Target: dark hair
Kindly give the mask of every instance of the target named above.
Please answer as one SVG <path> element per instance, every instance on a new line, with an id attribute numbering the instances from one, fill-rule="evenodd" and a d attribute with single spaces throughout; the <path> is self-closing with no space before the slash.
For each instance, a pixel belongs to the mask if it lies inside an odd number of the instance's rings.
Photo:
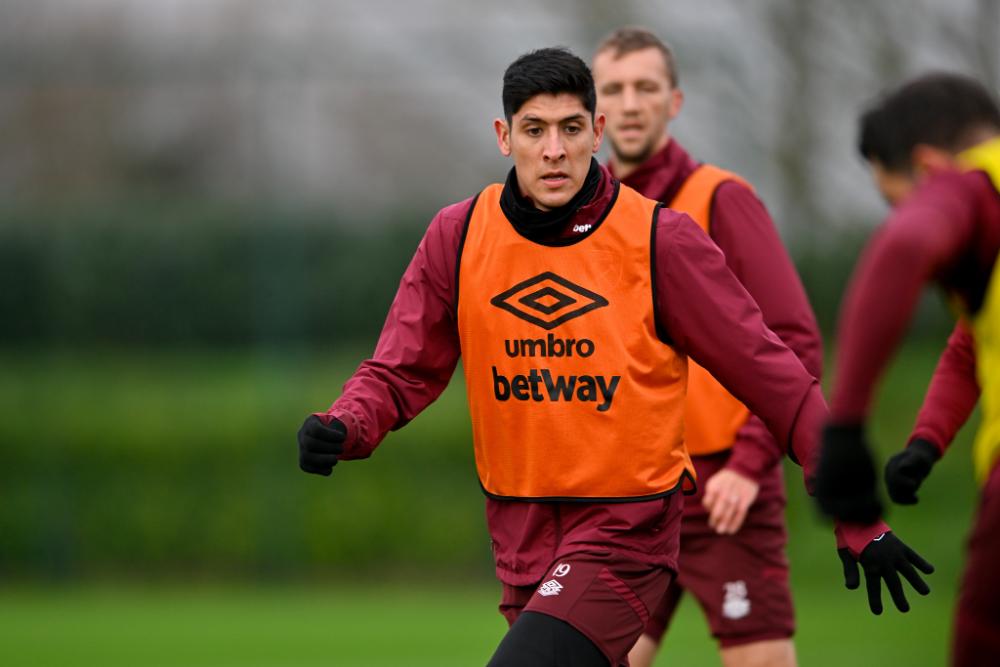
<path id="1" fill-rule="evenodd" d="M 930 73 L 912 80 L 884 95 L 862 114 L 859 121 L 858 149 L 865 160 L 874 160 L 890 171 L 907 172 L 912 171 L 911 152 L 916 145 L 924 144 L 954 152 L 967 148 L 973 142 L 972 135 L 981 130 L 1000 130 L 1000 111 L 993 96 L 985 87 L 970 77 L 946 73 Z"/>
<path id="2" fill-rule="evenodd" d="M 593 118 L 596 107 L 596 91 L 591 73 L 585 62 L 564 47 L 539 49 L 520 56 L 507 69 L 503 78 L 502 100 L 505 116 L 509 122 L 517 111 L 530 99 L 539 94 L 552 94 L 569 93 L 577 96 Z"/>
<path id="3" fill-rule="evenodd" d="M 614 31 L 602 41 L 595 52 L 595 56 L 606 50 L 612 50 L 615 60 L 630 53 L 650 48 L 658 49 L 663 57 L 671 87 L 676 88 L 679 81 L 675 58 L 672 50 L 669 45 L 647 29 L 639 27 L 623 27 Z"/>

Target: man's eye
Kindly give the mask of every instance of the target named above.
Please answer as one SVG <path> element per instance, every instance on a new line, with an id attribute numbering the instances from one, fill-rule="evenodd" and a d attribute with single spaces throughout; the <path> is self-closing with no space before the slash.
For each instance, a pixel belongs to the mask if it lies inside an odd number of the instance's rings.
<path id="1" fill-rule="evenodd" d="M 565 131 L 569 134 L 575 134 L 579 133 L 582 129 L 578 126 L 572 125 L 565 127 Z"/>
<path id="2" fill-rule="evenodd" d="M 541 136 L 542 132 L 541 128 L 535 127 L 531 127 L 526 129 L 526 133 L 530 136 L 535 137 Z"/>
<path id="3" fill-rule="evenodd" d="M 619 85 L 610 85 L 605 87 L 601 91 L 601 95 L 613 95 L 621 93 L 622 87 Z"/>

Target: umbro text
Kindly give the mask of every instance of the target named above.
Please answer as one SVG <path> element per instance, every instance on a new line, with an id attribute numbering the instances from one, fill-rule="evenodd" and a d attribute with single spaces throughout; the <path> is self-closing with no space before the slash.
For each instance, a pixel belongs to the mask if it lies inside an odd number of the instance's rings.
<path id="1" fill-rule="evenodd" d="M 594 353 L 595 347 L 594 342 L 587 338 L 575 339 L 564 339 L 555 337 L 551 332 L 546 338 L 528 339 L 505 339 L 504 344 L 505 352 L 510 357 L 589 357 Z"/>

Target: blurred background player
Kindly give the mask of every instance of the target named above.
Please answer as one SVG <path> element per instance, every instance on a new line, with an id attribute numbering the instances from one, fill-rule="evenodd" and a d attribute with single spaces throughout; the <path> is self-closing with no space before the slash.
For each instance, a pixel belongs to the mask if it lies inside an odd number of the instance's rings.
<path id="1" fill-rule="evenodd" d="M 685 501 L 679 573 L 630 656 L 633 666 L 651 665 L 659 643 L 684 591 L 690 591 L 701 605 L 726 666 L 768 665 L 789 666 L 797 663 L 793 644 L 794 614 L 788 579 L 782 450 L 762 423 L 694 361 L 689 363 L 689 390 L 685 411 L 686 443 L 699 479 L 699 493 Z M 694 160 L 670 133 L 669 123 L 679 114 L 684 100 L 671 48 L 650 31 L 642 28 L 622 28 L 609 35 L 599 46 L 592 62 L 600 109 L 607 117 L 606 129 L 611 149 L 609 168 L 625 184 L 694 218 L 724 252 L 728 266 L 759 305 L 767 325 L 792 349 L 813 376 L 820 378 L 823 352 L 818 326 L 801 282 L 766 209 L 749 184 L 731 172 Z"/>
<path id="2" fill-rule="evenodd" d="M 974 469 L 982 490 L 968 551 L 955 620 L 951 662 L 959 666 L 1000 664 L 1000 485 L 997 459 L 1000 446 L 1000 294 L 995 267 L 1000 244 L 1000 113 L 994 95 L 973 79 L 951 74 L 929 74 L 906 83 L 878 101 L 861 116 L 859 150 L 870 165 L 875 183 L 894 209 L 868 245 L 853 276 L 839 321 L 836 382 L 833 388 L 831 422 L 825 430 L 816 494 L 824 510 L 837 517 L 863 520 L 879 511 L 873 462 L 863 434 L 874 387 L 909 322 L 922 288 L 931 282 L 943 287 L 961 318 L 940 361 L 908 448 L 888 463 L 886 474 L 892 496 L 905 502 L 915 502 L 916 489 L 981 394 L 983 417 L 974 445 Z"/>

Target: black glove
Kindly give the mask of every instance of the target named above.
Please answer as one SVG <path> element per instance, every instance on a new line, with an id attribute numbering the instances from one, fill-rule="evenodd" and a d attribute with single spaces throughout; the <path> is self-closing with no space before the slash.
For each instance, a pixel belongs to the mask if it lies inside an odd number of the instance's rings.
<path id="1" fill-rule="evenodd" d="M 316 415 L 310 415 L 303 424 L 298 433 L 299 453 L 299 465 L 304 472 L 329 476 L 332 472 L 332 468 L 338 463 L 338 455 L 343 453 L 343 444 L 346 438 L 347 432 L 346 426 L 336 418 L 332 419 L 329 425 L 325 425 Z"/>
<path id="2" fill-rule="evenodd" d="M 916 438 L 902 451 L 890 458 L 885 467 L 884 475 L 889 496 L 895 503 L 909 505 L 918 503 L 916 492 L 925 478 L 927 477 L 936 461 L 940 458 L 940 450 L 929 441 Z"/>
<path id="3" fill-rule="evenodd" d="M 863 524 L 869 524 L 880 518 L 882 511 L 881 503 L 877 495 L 875 466 L 864 436 L 862 425 L 844 425 L 828 424 L 822 434 L 821 450 L 814 485 L 814 495 L 822 511 L 838 520 Z"/>
<path id="4" fill-rule="evenodd" d="M 874 614 L 879 615 L 883 610 L 880 581 L 884 579 L 892 599 L 899 611 L 904 612 L 909 611 L 909 605 L 905 597 L 899 576 L 900 572 L 920 595 L 927 595 L 931 590 L 917 572 L 916 568 L 927 574 L 934 573 L 934 567 L 890 532 L 886 532 L 869 543 L 860 554 L 860 563 L 865 575 L 870 608 Z M 838 552 L 843 564 L 846 588 L 853 590 L 858 588 L 860 581 L 858 569 L 858 562 L 847 548 L 839 548 Z"/>

